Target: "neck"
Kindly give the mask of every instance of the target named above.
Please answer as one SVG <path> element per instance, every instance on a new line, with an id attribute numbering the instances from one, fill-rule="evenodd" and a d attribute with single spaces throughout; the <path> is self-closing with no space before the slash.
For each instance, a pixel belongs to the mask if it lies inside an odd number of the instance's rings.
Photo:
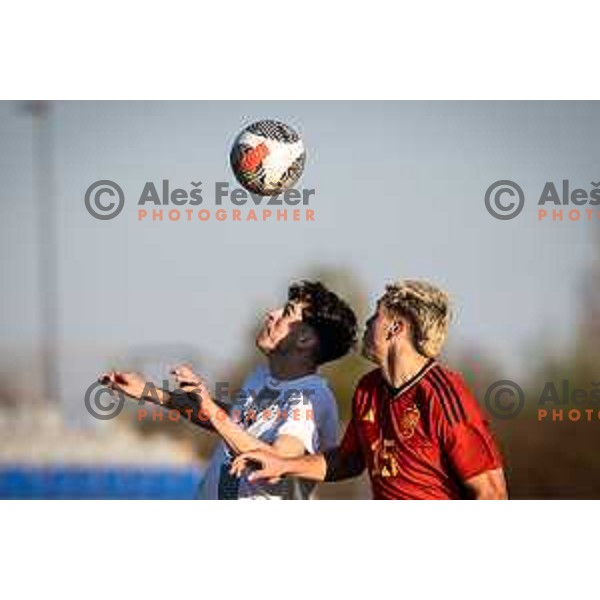
<path id="1" fill-rule="evenodd" d="M 280 380 L 290 380 L 295 379 L 316 373 L 316 367 L 313 362 L 309 363 L 300 357 L 280 356 L 282 355 L 273 354 L 268 357 L 269 370 L 272 376 Z"/>
<path id="2" fill-rule="evenodd" d="M 385 363 L 382 367 L 383 376 L 386 381 L 391 387 L 396 388 L 401 386 L 416 375 L 427 363 L 429 359 L 419 354 L 413 350 L 408 350 L 402 351 L 398 348 L 392 347 Z"/>

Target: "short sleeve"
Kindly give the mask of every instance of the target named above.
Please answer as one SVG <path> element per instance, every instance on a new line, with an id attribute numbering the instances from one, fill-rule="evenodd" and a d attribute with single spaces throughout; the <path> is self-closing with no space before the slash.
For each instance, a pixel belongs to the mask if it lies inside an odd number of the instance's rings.
<path id="1" fill-rule="evenodd" d="M 263 365 L 259 365 L 244 380 L 239 390 L 234 390 L 232 403 L 234 408 L 243 410 L 249 408 L 253 405 L 256 396 L 263 387 L 265 382 L 268 371 Z"/>
<path id="2" fill-rule="evenodd" d="M 284 435 L 292 436 L 300 440 L 307 452 L 312 454 L 318 451 L 317 434 L 317 429 L 315 419 L 315 412 L 313 402 L 308 396 L 302 394 L 301 398 L 286 404 L 282 411 L 282 415 L 281 424 L 278 429 L 277 436 Z"/>
<path id="3" fill-rule="evenodd" d="M 432 378 L 436 401 L 436 412 L 437 430 L 445 456 L 453 470 L 463 482 L 483 472 L 502 467 L 502 460 L 495 440 L 475 398 L 459 375 L 439 370 Z"/>
<path id="4" fill-rule="evenodd" d="M 463 482 L 483 472 L 499 468 L 502 466 L 500 458 L 495 442 L 484 421 L 478 422 L 467 422 L 459 424 L 448 430 L 444 442 L 444 446 L 450 461 L 455 471 Z"/>

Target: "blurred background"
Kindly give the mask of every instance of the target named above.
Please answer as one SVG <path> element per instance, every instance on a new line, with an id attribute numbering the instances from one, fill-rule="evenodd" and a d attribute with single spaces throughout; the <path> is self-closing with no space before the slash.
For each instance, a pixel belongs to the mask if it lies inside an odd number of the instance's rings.
<path id="1" fill-rule="evenodd" d="M 510 421 L 490 418 L 505 457 L 512 498 L 600 498 L 600 419 L 584 422 L 537 422 L 537 399 L 546 381 L 588 389 L 600 379 L 600 220 L 561 221 L 537 221 L 537 200 L 547 180 L 587 189 L 600 178 L 600 104 L 590 102 L 0 102 L 0 200 L 2 308 L 0 312 L 0 498 L 192 498 L 216 439 L 186 422 L 136 420 L 136 403 L 129 403 L 115 419 L 95 420 L 85 408 L 84 396 L 101 371 L 114 367 L 139 370 L 160 384 L 172 366 L 186 360 L 211 381 L 230 381 L 233 389 L 260 359 L 252 343 L 257 324 L 265 311 L 284 302 L 290 281 L 318 278 L 351 302 L 363 322 L 388 281 L 409 277 L 426 278 L 451 291 L 456 312 L 444 360 L 463 373 L 481 401 L 489 384 L 501 378 L 517 381 L 526 392 L 525 411 Z M 297 188 L 314 188 L 315 222 L 137 221 L 136 202 L 147 180 L 190 190 L 190 181 L 203 181 L 204 208 L 214 211 L 213 186 L 219 180 L 239 188 L 229 167 L 229 149 L 240 129 L 264 117 L 281 120 L 298 130 L 307 148 L 306 168 Z M 519 216 L 506 222 L 492 218 L 484 206 L 484 193 L 495 180 L 514 180 L 525 190 L 526 206 Z M 108 222 L 92 218 L 83 204 L 87 187 L 102 178 L 118 182 L 127 198 L 122 213 Z M 355 354 L 325 368 L 346 420 L 355 381 L 372 366 Z M 369 498 L 368 482 L 364 479 L 318 487 L 319 498 Z"/>

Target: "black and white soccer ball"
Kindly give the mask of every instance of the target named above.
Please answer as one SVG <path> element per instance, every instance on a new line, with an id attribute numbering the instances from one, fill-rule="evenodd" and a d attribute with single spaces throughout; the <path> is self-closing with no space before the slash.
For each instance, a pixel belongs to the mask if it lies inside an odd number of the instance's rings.
<path id="1" fill-rule="evenodd" d="M 230 156 L 231 165 L 237 181 L 250 192 L 265 196 L 278 194 L 294 186 L 302 174 L 305 164 L 306 154 L 303 142 L 297 132 L 284 123 L 273 120 L 261 120 L 253 123 L 244 129 L 237 137 L 233 145 Z"/>

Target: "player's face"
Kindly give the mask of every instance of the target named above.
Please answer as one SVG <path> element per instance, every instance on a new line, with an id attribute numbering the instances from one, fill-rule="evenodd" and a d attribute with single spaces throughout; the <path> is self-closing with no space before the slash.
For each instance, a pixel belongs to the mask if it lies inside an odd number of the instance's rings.
<path id="1" fill-rule="evenodd" d="M 386 358 L 390 341 L 390 332 L 393 326 L 393 320 L 382 304 L 378 302 L 376 310 L 372 316 L 366 322 L 362 343 L 362 353 L 364 357 L 378 364 L 383 364 Z"/>
<path id="2" fill-rule="evenodd" d="M 257 335 L 256 340 L 257 347 L 265 354 L 271 354 L 275 349 L 283 350 L 288 346 L 294 343 L 294 334 L 298 332 L 299 328 L 302 323 L 302 304 L 297 302 L 288 302 L 284 307 L 273 310 L 266 314 L 262 327 Z"/>

